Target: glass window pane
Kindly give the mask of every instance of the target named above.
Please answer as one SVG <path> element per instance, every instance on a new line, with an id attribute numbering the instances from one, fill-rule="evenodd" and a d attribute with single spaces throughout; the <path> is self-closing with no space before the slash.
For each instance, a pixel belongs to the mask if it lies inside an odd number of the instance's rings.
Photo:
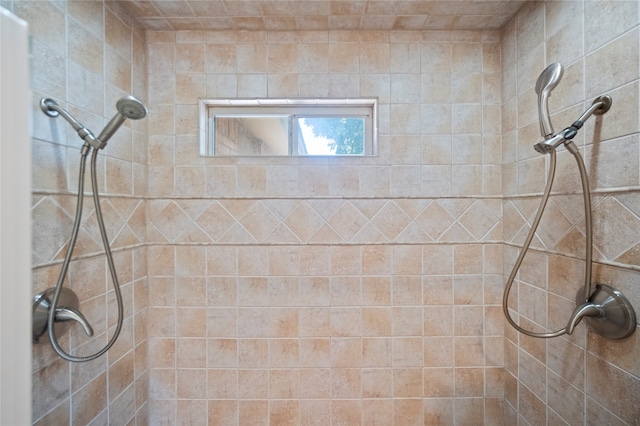
<path id="1" fill-rule="evenodd" d="M 289 155 L 289 149 L 289 121 L 287 116 L 215 116 L 213 135 L 214 139 L 215 155 L 228 156 L 246 155 L 251 156 L 278 155 Z"/>
<path id="2" fill-rule="evenodd" d="M 372 156 L 377 154 L 377 100 L 372 98 L 344 99 L 199 99 L 199 117 L 200 153 L 204 156 L 292 156 L 337 155 Z"/>
<path id="3" fill-rule="evenodd" d="M 312 155 L 330 155 L 334 154 L 347 155 L 363 155 L 365 142 L 364 119 L 360 117 L 306 117 L 297 119 L 303 137 L 298 144 L 306 146 L 306 153 Z"/>

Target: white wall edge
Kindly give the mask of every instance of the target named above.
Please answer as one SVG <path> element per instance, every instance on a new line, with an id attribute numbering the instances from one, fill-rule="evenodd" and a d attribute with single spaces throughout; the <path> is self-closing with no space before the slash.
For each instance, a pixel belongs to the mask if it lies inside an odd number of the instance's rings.
<path id="1" fill-rule="evenodd" d="M 0 425 L 31 425 L 31 235 L 30 210 L 31 188 L 31 165 L 29 119 L 31 104 L 31 94 L 29 86 L 29 47 L 28 24 L 0 6 Z"/>

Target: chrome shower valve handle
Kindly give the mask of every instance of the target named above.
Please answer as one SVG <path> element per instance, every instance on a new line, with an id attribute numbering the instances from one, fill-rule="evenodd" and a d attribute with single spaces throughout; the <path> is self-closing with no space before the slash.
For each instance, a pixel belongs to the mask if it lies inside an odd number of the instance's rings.
<path id="1" fill-rule="evenodd" d="M 70 321 L 76 321 L 81 325 L 88 336 L 93 336 L 93 329 L 85 317 L 79 310 L 79 302 L 78 298 L 74 292 L 66 287 L 61 289 L 58 305 L 55 310 L 54 325 L 57 334 L 63 334 L 70 326 Z M 33 343 L 40 343 L 48 341 L 48 328 L 50 325 L 48 320 L 53 298 L 56 288 L 50 288 L 35 296 L 33 302 L 33 334 L 32 339 Z"/>
<path id="2" fill-rule="evenodd" d="M 567 334 L 572 334 L 575 327 L 583 318 L 586 322 L 588 327 L 594 332 L 607 338 L 614 339 L 621 339 L 629 336 L 636 330 L 636 316 L 633 307 L 629 301 L 621 292 L 610 286 L 603 284 L 597 284 L 595 290 L 588 300 L 584 302 L 584 294 L 583 290 L 579 290 L 576 297 L 577 306 L 572 315 L 566 328 Z"/>
<path id="3" fill-rule="evenodd" d="M 566 334 L 571 335 L 578 324 L 583 318 L 588 317 L 592 317 L 603 318 L 605 315 L 604 309 L 599 305 L 590 302 L 586 302 L 577 306 L 570 318 L 566 327 Z"/>
<path id="4" fill-rule="evenodd" d="M 82 313 L 78 310 L 73 308 L 61 307 L 57 307 L 56 310 L 55 321 L 58 322 L 70 321 L 72 320 L 78 322 L 83 328 L 86 334 L 91 337 L 94 333 L 92 328 Z"/>

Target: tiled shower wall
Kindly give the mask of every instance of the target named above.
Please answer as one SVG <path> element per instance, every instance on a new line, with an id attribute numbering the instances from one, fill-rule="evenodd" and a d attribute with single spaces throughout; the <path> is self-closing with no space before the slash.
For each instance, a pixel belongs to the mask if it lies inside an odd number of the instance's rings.
<path id="1" fill-rule="evenodd" d="M 499 307 L 502 287 L 501 70 L 499 32 L 398 31 L 324 32 L 152 32 L 148 32 L 150 113 L 148 226 L 150 294 L 149 319 L 150 417 L 151 424 L 357 424 L 413 424 L 501 422 L 503 390 L 503 321 Z M 367 158 L 205 158 L 198 156 L 198 98 L 257 97 L 359 97 L 379 97 L 379 156 Z"/>
<path id="2" fill-rule="evenodd" d="M 533 2 L 525 7 L 504 30 L 502 36 L 503 86 L 503 166 L 505 274 L 509 273 L 528 230 L 525 219 L 530 222 L 535 214 L 544 183 L 549 160 L 531 148 L 540 139 L 534 88 L 537 77 L 546 65 L 558 61 L 565 67 L 564 77 L 549 99 L 556 131 L 568 126 L 601 94 L 611 95 L 614 104 L 609 112 L 585 125 L 575 141 L 585 159 L 593 194 L 594 242 L 594 282 L 610 284 L 623 292 L 638 311 L 640 304 L 640 259 L 638 251 L 640 241 L 639 144 L 639 3 L 635 1 L 573 1 L 569 2 Z M 505 399 L 507 423 L 545 424 L 638 424 L 640 420 L 640 336 L 637 331 L 632 337 L 621 341 L 603 339 L 580 325 L 574 334 L 546 341 L 529 338 L 505 327 Z M 552 197 L 533 245 L 538 249 L 528 255 L 511 299 L 515 317 L 525 328 L 540 331 L 547 327 L 552 330 L 564 327 L 575 305 L 575 295 L 584 280 L 584 217 L 579 176 L 573 157 L 562 147 L 558 154 L 558 169 Z"/>
<path id="3" fill-rule="evenodd" d="M 33 184 L 33 295 L 55 285 L 72 227 L 82 142 L 65 120 L 45 117 L 37 104 L 42 97 L 52 97 L 94 132 L 99 132 L 116 111 L 114 102 L 128 92 L 147 101 L 146 39 L 144 31 L 115 3 L 76 1 L 49 2 L 13 1 L 2 4 L 29 23 L 32 50 L 31 73 L 33 100 L 32 180 Z M 88 363 L 70 363 L 59 358 L 47 343 L 33 346 L 33 364 L 32 417 L 34 424 L 126 424 L 137 421 L 146 425 L 148 374 L 146 334 L 147 297 L 145 232 L 146 158 L 146 121 L 125 124 L 110 141 L 98 160 L 98 177 L 107 231 L 112 244 L 124 301 L 124 324 L 120 337 L 108 354 Z M 59 340 L 61 346 L 75 355 L 87 355 L 103 347 L 114 331 L 117 314 L 114 295 L 95 218 L 93 203 L 90 196 L 85 200 L 83 221 L 73 261 L 66 282 L 79 296 L 81 310 L 94 328 L 94 338 L 87 338 L 78 326 Z M 87 171 L 86 188 L 91 188 Z"/>
<path id="4" fill-rule="evenodd" d="M 507 423 L 636 424 L 640 390 L 637 335 L 620 343 L 603 340 L 579 327 L 574 336 L 544 341 L 528 339 L 503 326 L 500 308 L 501 289 L 527 230 L 523 220 L 533 217 L 545 177 L 545 159 L 530 149 L 538 134 L 533 86 L 543 66 L 556 60 L 565 65 L 565 76 L 550 100 L 556 131 L 572 121 L 602 92 L 615 98 L 612 111 L 586 125 L 578 139 L 594 188 L 596 280 L 615 285 L 640 307 L 638 245 L 638 2 L 534 2 L 501 32 L 150 32 L 146 34 L 114 3 L 0 1 L 31 24 L 34 100 L 51 95 L 96 132 L 114 114 L 115 99 L 129 92 L 148 102 L 151 116 L 120 129 L 99 160 L 107 228 L 114 245 L 126 305 L 124 334 L 109 355 L 81 366 L 60 361 L 46 345 L 34 346 L 33 421 L 38 424 L 265 423 L 389 423 L 501 423 L 504 397 Z M 363 159 L 202 159 L 197 154 L 197 97 L 380 97 L 380 156 Z M 582 275 L 583 224 L 578 180 L 572 158 L 560 149 L 555 195 L 519 278 L 512 304 L 522 325 L 564 326 Z M 34 293 L 55 284 L 73 215 L 80 142 L 64 121 L 45 117 L 34 104 Z M 86 219 L 68 282 L 80 295 L 83 311 L 98 331 L 95 340 L 74 333 L 61 339 L 62 345 L 87 352 L 107 342 L 105 310 L 113 331 L 115 312 L 90 200 L 85 201 Z M 147 312 L 147 257 L 152 298 Z M 151 128 L 147 153 L 146 124 Z"/>

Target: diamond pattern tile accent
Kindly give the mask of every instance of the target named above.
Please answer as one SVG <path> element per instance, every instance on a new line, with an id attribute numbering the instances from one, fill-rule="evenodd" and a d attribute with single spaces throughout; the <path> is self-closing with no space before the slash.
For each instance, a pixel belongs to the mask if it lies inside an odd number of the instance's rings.
<path id="1" fill-rule="evenodd" d="M 575 224 L 584 218 L 584 201 L 582 195 L 565 195 L 561 196 L 552 196 L 551 199 L 559 210 L 564 214 L 571 223 Z"/>
<path id="2" fill-rule="evenodd" d="M 387 237 L 377 228 L 371 223 L 367 223 L 363 228 L 352 240 L 352 242 L 357 243 L 383 243 L 389 241 Z"/>
<path id="3" fill-rule="evenodd" d="M 300 203 L 300 200 L 267 200 L 263 202 L 267 205 L 282 222 Z"/>
<path id="4" fill-rule="evenodd" d="M 47 198 L 54 199 L 65 212 L 72 218 L 74 217 L 76 208 L 76 196 L 52 196 L 50 197 L 44 197 Z M 84 208 L 83 211 L 83 220 L 94 210 L 94 206 L 92 201 L 83 203 Z"/>
<path id="5" fill-rule="evenodd" d="M 504 233 L 503 228 L 503 221 L 501 220 L 481 239 L 484 241 L 498 242 L 502 242 Z"/>
<path id="6" fill-rule="evenodd" d="M 369 219 L 373 218 L 377 213 L 385 204 L 385 200 L 374 199 L 370 200 L 364 199 L 359 200 L 354 200 L 350 201 L 363 215 Z"/>
<path id="7" fill-rule="evenodd" d="M 640 196 L 636 193 L 632 193 L 630 194 L 619 194 L 614 196 L 614 198 L 627 208 L 633 213 L 640 218 Z"/>
<path id="8" fill-rule="evenodd" d="M 638 266 L 640 266 L 640 244 L 638 244 L 633 247 L 614 260 L 617 262 Z"/>
<path id="9" fill-rule="evenodd" d="M 301 203 L 296 209 L 291 212 L 284 222 L 301 241 L 307 241 L 320 227 L 324 221 L 321 216 L 317 213 L 306 203 Z"/>
<path id="10" fill-rule="evenodd" d="M 443 199 L 437 201 L 452 217 L 457 218 L 461 216 L 467 209 L 469 209 L 474 202 L 474 200 L 470 199 Z"/>
<path id="11" fill-rule="evenodd" d="M 249 211 L 252 206 L 257 202 L 253 200 L 222 200 L 218 202 L 234 217 L 237 218 L 241 218 L 245 213 Z"/>
<path id="12" fill-rule="evenodd" d="M 614 197 L 608 196 L 593 209 L 593 234 L 594 246 L 598 248 L 606 259 L 616 259 L 637 244 L 640 233 L 640 219 L 616 199 Z"/>
<path id="13" fill-rule="evenodd" d="M 487 206 L 488 202 L 484 200 L 478 200 L 460 217 L 459 221 L 473 236 L 477 240 L 481 240 L 500 220 L 500 216 Z"/>
<path id="14" fill-rule="evenodd" d="M 534 218 L 537 211 L 539 207 L 540 199 L 538 198 L 526 198 L 524 199 L 520 199 L 512 200 L 513 204 L 523 217 L 530 223 Z"/>
<path id="15" fill-rule="evenodd" d="M 306 200 L 288 199 L 254 200 L 183 200 L 168 201 L 154 200 L 148 201 L 149 219 L 147 235 L 148 242 L 188 242 L 241 244 L 261 242 L 272 244 L 371 244 L 393 242 L 419 243 L 432 241 L 453 242 L 506 241 L 519 245 L 523 243 L 540 200 L 532 198 L 503 201 L 499 199 L 408 199 L 362 200 L 327 199 L 312 203 Z M 578 211 L 569 212 L 564 204 L 551 199 L 532 245 L 537 248 L 558 250 L 581 256 L 584 233 L 584 220 Z M 597 209 L 601 212 L 601 223 L 605 214 L 614 215 L 623 225 L 623 231 L 607 228 L 599 232 L 616 242 L 601 242 L 595 248 L 611 261 L 630 251 L 628 256 L 633 256 L 633 248 L 637 243 L 640 219 L 615 197 L 595 197 Z M 134 217 L 140 217 L 139 206 L 117 232 L 131 233 L 134 229 L 132 223 Z M 563 212 L 567 212 L 579 221 L 573 224 Z M 134 239 L 122 235 L 119 240 L 129 243 Z"/>
<path id="16" fill-rule="evenodd" d="M 512 242 L 517 234 L 520 232 L 525 223 L 525 219 L 520 213 L 512 201 L 506 201 L 504 207 L 503 211 L 504 233 L 504 237 L 505 241 Z"/>
<path id="17" fill-rule="evenodd" d="M 36 198 L 32 208 L 33 222 L 33 264 L 38 265 L 64 258 L 71 235 L 76 204 L 76 197 L 67 195 L 49 195 Z M 108 237 L 112 247 L 119 248 L 140 244 L 146 241 L 147 227 L 146 209 L 144 201 L 131 198 L 108 198 L 102 197 L 101 202 Z M 103 253 L 104 249 L 91 197 L 85 199 L 81 226 L 74 251 L 74 257 Z"/>
<path id="18" fill-rule="evenodd" d="M 546 207 L 538 228 L 536 232 L 544 244 L 546 248 L 553 248 L 571 228 L 572 224 L 552 200 L 549 200 Z"/>
<path id="19" fill-rule="evenodd" d="M 191 222 L 191 220 L 188 215 L 173 202 L 169 202 L 165 207 L 155 212 L 152 210 L 150 217 L 150 224 L 154 226 L 160 233 L 166 237 L 168 241 L 176 241 L 179 236 Z"/>
<path id="20" fill-rule="evenodd" d="M 132 230 L 136 235 L 139 241 L 142 242 L 146 241 L 146 214 L 145 203 L 141 201 L 136 208 L 129 218 L 128 223 Z"/>
<path id="21" fill-rule="evenodd" d="M 315 200 L 311 199 L 305 201 L 309 206 L 325 220 L 329 219 L 346 201 L 339 199 L 321 199 Z"/>
<path id="22" fill-rule="evenodd" d="M 528 234 L 530 228 L 529 224 L 525 224 L 514 237 L 512 240 L 513 243 L 517 245 L 522 246 Z M 536 233 L 533 238 L 531 244 L 532 248 L 544 249 L 545 247 L 544 243 L 541 240 L 538 234 Z"/>
<path id="23" fill-rule="evenodd" d="M 472 235 L 466 229 L 456 222 L 448 229 L 443 233 L 440 239 L 442 241 L 450 242 L 461 241 L 465 241 L 472 240 Z"/>
<path id="24" fill-rule="evenodd" d="M 32 216 L 42 218 L 42 220 L 33 222 L 32 237 L 32 246 L 33 262 L 36 264 L 46 262 L 52 260 L 69 238 L 69 234 L 72 226 L 72 218 L 67 215 L 60 206 L 48 197 L 41 201 L 32 208 Z"/>
<path id="25" fill-rule="evenodd" d="M 74 253 L 75 256 L 87 255 L 90 254 L 100 252 L 103 250 L 102 241 L 98 242 L 94 241 L 92 237 L 87 234 L 84 229 L 81 228 L 79 232 Z M 63 259 L 66 253 L 66 243 L 65 247 L 60 249 L 56 258 L 57 260 Z M 71 227 L 69 227 L 68 234 L 69 239 L 71 235 Z"/>
<path id="26" fill-rule="evenodd" d="M 577 227 L 573 227 L 555 246 L 555 249 L 563 253 L 567 253 L 584 259 L 585 252 L 586 242 L 584 233 L 580 231 Z"/>
<path id="27" fill-rule="evenodd" d="M 374 226 L 379 229 L 386 238 L 391 241 L 394 241 L 409 224 L 411 220 L 397 205 L 394 201 L 389 201 L 378 213 L 371 221 Z"/>
<path id="28" fill-rule="evenodd" d="M 166 238 L 166 236 L 161 233 L 156 226 L 149 221 L 147 231 L 147 242 L 152 243 L 167 243 L 171 242 Z"/>
<path id="29" fill-rule="evenodd" d="M 435 201 L 422 211 L 415 220 L 418 225 L 430 236 L 432 240 L 438 240 L 441 235 L 454 223 L 455 219 L 436 201 Z"/>
<path id="30" fill-rule="evenodd" d="M 344 240 L 333 228 L 326 224 L 325 224 L 320 227 L 317 232 L 310 237 L 309 241 L 310 243 L 325 244 L 331 244 L 340 243 L 344 241 Z"/>
<path id="31" fill-rule="evenodd" d="M 225 243 L 256 243 L 256 240 L 243 226 L 236 222 L 231 225 L 231 226 L 224 235 L 221 236 L 218 241 Z"/>
<path id="32" fill-rule="evenodd" d="M 340 234 L 344 240 L 349 241 L 357 234 L 368 221 L 366 217 L 355 207 L 350 202 L 346 202 L 330 217 L 328 222 L 331 227 Z"/>
<path id="33" fill-rule="evenodd" d="M 209 236 L 214 241 L 218 241 L 223 234 L 235 223 L 235 219 L 229 213 L 220 203 L 214 201 L 201 215 L 197 217 L 197 223 Z"/>
<path id="34" fill-rule="evenodd" d="M 372 244 L 393 242 L 420 243 L 434 241 L 452 242 L 505 241 L 522 245 L 539 204 L 539 197 L 503 201 L 498 199 L 359 199 L 355 200 L 333 199 L 311 200 L 287 199 L 255 200 L 153 200 L 145 201 L 124 198 L 103 199 L 103 211 L 112 246 L 120 248 L 143 243 L 209 243 L 254 244 L 258 242 L 273 244 Z M 594 196 L 594 258 L 634 264 L 639 261 L 640 219 L 634 210 L 639 204 L 632 196 Z M 581 201 L 579 196 L 553 196 L 531 246 L 542 249 L 551 249 L 581 257 L 584 251 L 584 219 L 581 206 L 577 208 L 570 206 Z M 34 221 L 34 240 L 33 260 L 36 265 L 62 258 L 72 225 L 69 210 L 74 208 L 74 198 L 66 195 L 34 198 L 33 215 L 55 218 L 51 223 L 43 220 Z M 102 244 L 91 203 L 85 203 L 85 213 L 75 255 L 87 255 L 102 252 Z"/>
<path id="35" fill-rule="evenodd" d="M 125 221 L 117 212 L 110 200 L 101 199 L 101 205 L 102 215 L 109 240 L 113 241 L 118 232 L 123 225 Z M 102 245 L 102 241 L 95 210 L 93 210 L 83 221 L 83 229 L 97 244 Z"/>
<path id="36" fill-rule="evenodd" d="M 401 199 L 395 201 L 398 206 L 413 220 L 431 203 L 431 200 L 421 199 Z"/>
<path id="37" fill-rule="evenodd" d="M 298 244 L 302 242 L 287 226 L 282 223 L 280 223 L 274 230 L 270 235 L 268 235 L 264 242 L 269 243 L 278 243 L 282 244 L 285 243 Z"/>
<path id="38" fill-rule="evenodd" d="M 181 243 L 206 243 L 211 242 L 210 237 L 199 227 L 195 223 L 191 223 L 180 235 L 176 241 L 176 242 Z"/>
<path id="39" fill-rule="evenodd" d="M 125 225 L 116 236 L 112 241 L 110 241 L 112 247 L 117 248 L 125 247 L 137 244 L 140 242 L 135 234 L 128 225 Z"/>
<path id="40" fill-rule="evenodd" d="M 205 212 L 211 205 L 211 200 L 176 200 L 181 209 L 191 218 L 195 220 Z"/>
<path id="41" fill-rule="evenodd" d="M 432 241 L 432 240 L 420 227 L 417 223 L 413 222 L 403 230 L 398 239 L 399 240 L 408 243 L 415 243 L 417 244 Z"/>
<path id="42" fill-rule="evenodd" d="M 261 202 L 256 202 L 249 210 L 239 221 L 250 234 L 258 241 L 262 241 L 270 234 L 271 234 L 279 223 L 279 221 L 275 215 Z"/>

